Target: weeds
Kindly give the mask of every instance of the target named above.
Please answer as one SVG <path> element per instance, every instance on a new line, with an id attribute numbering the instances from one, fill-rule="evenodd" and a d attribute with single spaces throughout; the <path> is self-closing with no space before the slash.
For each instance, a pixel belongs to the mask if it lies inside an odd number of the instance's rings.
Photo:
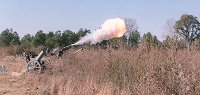
<path id="1" fill-rule="evenodd" d="M 133 50 L 95 50 L 91 49 L 89 50 L 85 49 L 82 53 L 73 53 L 73 52 L 65 54 L 64 59 L 58 60 L 51 59 L 51 64 L 53 68 L 40 75 L 33 75 L 35 76 L 34 80 L 38 86 L 40 83 L 39 89 L 39 93 L 45 95 L 56 95 L 54 94 L 61 95 L 195 95 L 200 94 L 200 83 L 199 85 L 200 77 L 200 64 L 199 59 L 200 53 L 195 51 L 179 50 L 152 49 L 149 52 L 148 50 L 141 48 Z M 31 77 L 26 77 L 27 80 Z"/>

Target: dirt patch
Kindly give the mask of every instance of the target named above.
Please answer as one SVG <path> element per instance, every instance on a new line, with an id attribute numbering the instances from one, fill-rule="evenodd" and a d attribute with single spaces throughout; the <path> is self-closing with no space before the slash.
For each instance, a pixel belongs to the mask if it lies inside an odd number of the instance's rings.
<path id="1" fill-rule="evenodd" d="M 34 92 L 30 90 L 31 88 L 27 86 L 26 87 L 27 83 L 28 82 L 24 82 L 25 75 L 24 75 L 26 68 L 26 64 L 24 59 L 20 58 L 16 59 L 10 56 L 6 56 L 8 57 L 4 57 L 0 59 L 0 66 L 3 67 L 2 69 L 4 69 L 4 67 L 6 67 L 6 71 L 8 72 L 1 72 L 0 75 L 0 95 L 28 95 L 26 94 L 32 95 L 36 95 L 35 92 Z"/>

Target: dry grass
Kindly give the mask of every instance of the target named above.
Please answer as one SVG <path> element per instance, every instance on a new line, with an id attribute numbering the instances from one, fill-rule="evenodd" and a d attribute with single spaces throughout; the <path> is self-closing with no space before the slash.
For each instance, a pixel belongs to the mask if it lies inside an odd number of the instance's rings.
<path id="1" fill-rule="evenodd" d="M 153 49 L 149 51 L 141 47 L 134 50 L 125 50 L 121 49 L 117 50 L 102 50 L 86 49 L 79 53 L 76 53 L 72 50 L 66 53 L 62 60 L 60 59 L 58 60 L 50 58 L 51 64 L 51 68 L 47 70 L 42 74 L 28 73 L 23 75 L 26 86 L 35 89 L 35 94 L 44 95 L 196 95 L 200 94 L 200 59 L 199 61 L 200 52 L 196 51 L 178 50 Z"/>

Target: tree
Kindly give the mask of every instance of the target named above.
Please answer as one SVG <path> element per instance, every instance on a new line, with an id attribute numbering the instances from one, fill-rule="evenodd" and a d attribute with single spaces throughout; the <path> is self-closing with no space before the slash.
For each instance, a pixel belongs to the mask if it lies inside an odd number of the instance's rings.
<path id="1" fill-rule="evenodd" d="M 69 30 L 65 30 L 64 32 L 63 30 L 62 37 L 62 44 L 65 46 L 70 45 L 74 43 L 79 40 L 79 37 L 76 33 Z"/>
<path id="2" fill-rule="evenodd" d="M 17 32 L 13 32 L 12 35 L 12 39 L 10 43 L 10 45 L 19 45 L 20 43 L 20 38 Z"/>
<path id="3" fill-rule="evenodd" d="M 163 43 L 164 47 L 171 48 L 173 45 L 173 40 L 174 42 L 173 38 L 172 38 L 169 36 L 168 35 L 164 41 L 163 39 Z"/>
<path id="4" fill-rule="evenodd" d="M 139 43 L 140 39 L 140 34 L 137 30 L 134 32 L 132 32 L 129 38 L 129 42 L 131 43 L 131 46 L 137 47 Z"/>
<path id="5" fill-rule="evenodd" d="M 53 32 L 49 32 L 46 36 L 46 41 L 45 45 L 49 48 L 51 49 L 52 48 L 62 45 L 61 40 L 61 31 L 56 31 L 55 34 Z"/>
<path id="6" fill-rule="evenodd" d="M 46 44 L 45 42 L 46 47 L 50 48 L 51 49 L 57 46 L 58 46 L 58 41 L 56 37 L 57 36 L 53 36 L 53 37 L 46 39 Z"/>
<path id="7" fill-rule="evenodd" d="M 90 30 L 86 29 L 80 28 L 77 34 L 77 35 L 80 37 L 78 38 L 83 37 L 88 33 L 90 33 Z"/>
<path id="8" fill-rule="evenodd" d="M 158 40 L 157 36 L 154 35 L 153 38 L 153 45 L 154 47 L 158 45 L 159 45 L 160 41 Z"/>
<path id="9" fill-rule="evenodd" d="M 192 43 L 196 40 L 195 39 L 199 38 L 200 36 L 200 24 L 197 18 L 198 17 L 196 17 L 192 15 L 185 14 L 181 16 L 180 20 L 176 21 L 176 23 L 174 27 L 176 33 L 177 33 L 187 41 L 187 47 L 190 51 Z"/>
<path id="10" fill-rule="evenodd" d="M 39 30 L 36 34 L 33 40 L 33 44 L 34 46 L 38 46 L 43 45 L 44 46 L 46 41 L 46 37 L 45 32 L 44 34 L 42 30 Z"/>
<path id="11" fill-rule="evenodd" d="M 149 33 L 143 35 L 142 42 L 144 44 L 148 47 L 146 48 L 149 49 L 152 47 L 158 46 L 160 42 L 155 35 L 152 35 L 151 32 L 147 32 Z"/>
<path id="12" fill-rule="evenodd" d="M 110 40 L 104 40 L 101 42 L 96 44 L 99 44 L 100 47 L 104 49 L 106 49 L 108 45 L 109 41 Z"/>
<path id="13" fill-rule="evenodd" d="M 55 36 L 54 32 L 48 32 L 50 33 L 46 34 L 46 39 L 47 39 L 51 38 Z"/>
<path id="14" fill-rule="evenodd" d="M 19 45 L 20 43 L 20 38 L 18 34 L 16 33 L 18 32 L 13 32 L 13 31 L 12 27 L 11 29 L 7 29 L 3 31 L 2 32 L 0 35 L 0 42 L 1 46 L 6 46 L 15 45 Z"/>
<path id="15" fill-rule="evenodd" d="M 30 34 L 28 34 L 24 35 L 25 36 L 21 39 L 21 43 L 22 47 L 26 48 L 30 48 L 32 46 L 32 42 L 33 38 Z"/>
<path id="16" fill-rule="evenodd" d="M 127 39 L 127 42 L 129 38 L 133 31 L 134 32 L 138 30 L 138 26 L 136 20 L 135 20 L 131 18 L 126 18 L 124 19 L 127 31 L 126 31 L 125 35 Z"/>
<path id="17" fill-rule="evenodd" d="M 152 36 L 151 32 L 147 32 L 149 33 L 143 35 L 143 37 L 142 42 L 149 45 L 153 43 L 153 34 Z"/>
<path id="18" fill-rule="evenodd" d="M 168 21 L 167 19 L 166 26 L 167 27 L 165 27 L 167 31 L 167 35 L 165 39 L 166 40 L 162 40 L 164 41 L 162 42 L 164 47 L 169 49 L 173 48 L 174 49 L 178 49 L 178 43 L 181 37 L 180 38 L 179 34 L 176 33 L 174 28 L 175 22 L 175 20 L 173 19 L 169 19 Z"/>

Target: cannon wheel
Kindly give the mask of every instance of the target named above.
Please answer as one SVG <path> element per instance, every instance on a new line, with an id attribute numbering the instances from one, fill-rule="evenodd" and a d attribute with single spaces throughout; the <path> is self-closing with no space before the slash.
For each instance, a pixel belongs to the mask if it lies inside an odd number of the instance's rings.
<path id="1" fill-rule="evenodd" d="M 46 59 L 47 60 L 44 60 L 45 69 L 50 69 L 51 63 L 50 61 Z"/>
<path id="2" fill-rule="evenodd" d="M 51 62 L 50 61 L 45 59 L 46 60 L 41 60 L 40 63 L 42 64 L 40 64 L 42 68 L 42 71 L 45 70 L 49 69 Z"/>
<path id="3" fill-rule="evenodd" d="M 41 64 L 37 61 L 36 60 L 32 60 L 28 62 L 27 70 L 30 71 L 38 71 L 36 72 L 41 73 L 42 68 Z"/>

